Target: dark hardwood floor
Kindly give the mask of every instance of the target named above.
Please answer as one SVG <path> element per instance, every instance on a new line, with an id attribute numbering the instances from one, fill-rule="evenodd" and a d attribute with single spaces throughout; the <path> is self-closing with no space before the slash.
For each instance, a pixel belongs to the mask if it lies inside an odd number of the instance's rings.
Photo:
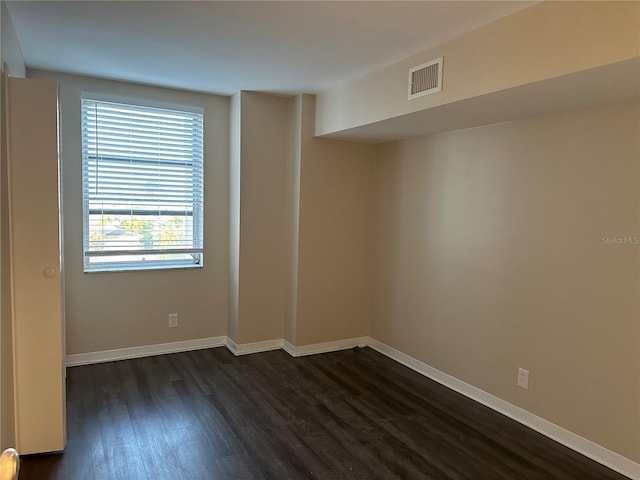
<path id="1" fill-rule="evenodd" d="M 531 479 L 622 480 L 626 478 L 491 410 L 437 384 L 370 349 L 354 350 L 297 358 L 279 350 L 235 358 L 225 347 L 205 350 L 70 368 L 68 372 L 68 445 L 64 454 L 23 456 L 20 480 L 148 479 L 153 480 L 206 479 L 439 479 Z"/>

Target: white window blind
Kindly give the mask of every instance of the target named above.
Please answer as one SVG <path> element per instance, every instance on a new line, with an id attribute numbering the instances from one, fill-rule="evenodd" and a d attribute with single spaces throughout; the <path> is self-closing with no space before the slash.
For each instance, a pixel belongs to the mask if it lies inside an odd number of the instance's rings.
<path id="1" fill-rule="evenodd" d="M 82 162 L 83 166 L 84 258 L 85 271 L 182 267 L 203 265 L 203 113 L 103 101 L 82 96 Z"/>

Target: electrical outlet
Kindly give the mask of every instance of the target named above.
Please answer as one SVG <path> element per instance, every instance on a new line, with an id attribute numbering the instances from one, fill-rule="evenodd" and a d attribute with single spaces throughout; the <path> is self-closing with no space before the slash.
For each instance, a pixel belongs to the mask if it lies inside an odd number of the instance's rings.
<path id="1" fill-rule="evenodd" d="M 173 328 L 178 326 L 178 313 L 168 314 L 168 326 L 169 328 Z"/>
<path id="2" fill-rule="evenodd" d="M 518 368 L 517 384 L 518 386 L 524 389 L 528 389 L 529 383 L 529 371 L 522 368 Z"/>

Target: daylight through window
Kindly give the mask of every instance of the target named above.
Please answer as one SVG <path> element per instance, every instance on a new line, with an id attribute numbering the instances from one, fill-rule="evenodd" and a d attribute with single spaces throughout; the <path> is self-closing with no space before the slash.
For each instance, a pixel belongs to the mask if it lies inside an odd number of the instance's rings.
<path id="1" fill-rule="evenodd" d="M 201 266 L 203 261 L 203 117 L 202 112 L 150 107 L 105 101 L 82 96 L 82 145 L 84 226 L 83 235 L 85 271 L 123 270 Z"/>

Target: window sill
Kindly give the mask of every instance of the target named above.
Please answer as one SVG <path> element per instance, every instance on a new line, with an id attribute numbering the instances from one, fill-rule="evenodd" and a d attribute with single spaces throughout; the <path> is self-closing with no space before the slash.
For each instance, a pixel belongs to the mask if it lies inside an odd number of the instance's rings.
<path id="1" fill-rule="evenodd" d="M 188 269 L 194 269 L 203 268 L 203 264 L 184 264 L 168 265 L 147 265 L 125 266 L 121 265 L 93 267 L 89 269 L 84 268 L 83 273 L 87 274 L 117 272 L 139 272 L 152 271 L 165 270 Z"/>

